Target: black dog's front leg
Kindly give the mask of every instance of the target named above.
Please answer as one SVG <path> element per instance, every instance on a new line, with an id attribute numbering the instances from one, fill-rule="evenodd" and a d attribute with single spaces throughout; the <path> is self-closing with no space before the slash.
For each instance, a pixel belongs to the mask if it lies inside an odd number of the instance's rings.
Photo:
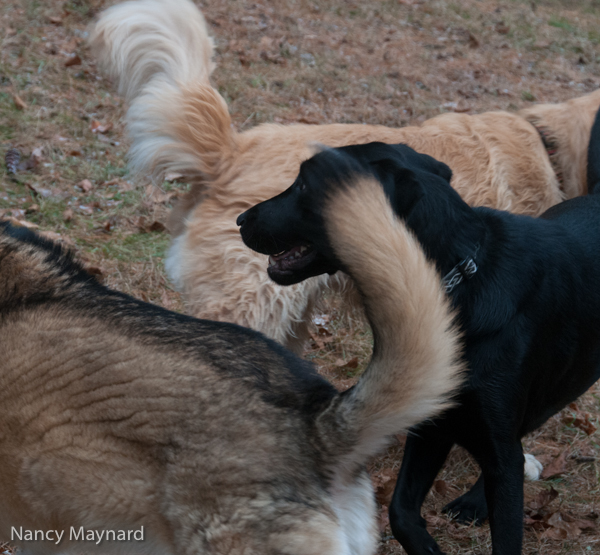
<path id="1" fill-rule="evenodd" d="M 436 542 L 426 530 L 426 522 L 421 516 L 420 511 L 424 500 L 447 456 L 453 443 L 440 435 L 437 429 L 430 425 L 415 431 L 413 435 L 409 435 L 406 443 L 404 455 L 398 479 L 390 507 L 390 522 L 393 534 L 409 555 L 438 555 L 443 554 Z"/>
<path id="2" fill-rule="evenodd" d="M 493 546 L 492 555 L 520 555 L 522 550 L 523 530 L 523 484 L 524 476 L 522 447 L 519 440 L 513 443 L 495 446 L 493 456 L 481 462 L 485 484 L 485 494 L 488 503 L 490 526 Z"/>
<path id="3" fill-rule="evenodd" d="M 451 514 L 458 521 L 462 523 L 473 523 L 478 526 L 482 525 L 488 517 L 488 509 L 485 494 L 483 473 L 481 474 L 477 481 L 468 492 L 446 505 L 442 510 L 445 513 Z"/>

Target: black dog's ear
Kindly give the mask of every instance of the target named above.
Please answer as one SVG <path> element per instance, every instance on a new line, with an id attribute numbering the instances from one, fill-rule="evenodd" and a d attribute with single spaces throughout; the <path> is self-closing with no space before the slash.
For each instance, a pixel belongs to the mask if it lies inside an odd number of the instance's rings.
<path id="1" fill-rule="evenodd" d="M 392 159 L 387 158 L 371 163 L 389 199 L 393 209 L 399 217 L 404 218 L 408 217 L 414 207 L 425 193 L 423 186 L 420 182 L 416 173 L 410 169 L 401 166 Z"/>
<path id="2" fill-rule="evenodd" d="M 434 173 L 435 173 L 444 179 L 450 184 L 452 177 L 452 171 L 449 166 L 444 163 L 439 161 L 434 158 L 427 156 L 429 158 L 433 161 L 432 165 L 434 169 Z"/>
<path id="3" fill-rule="evenodd" d="M 423 153 L 418 153 L 411 150 L 411 152 L 403 152 L 404 156 L 404 165 L 418 172 L 423 172 L 433 174 L 440 177 L 450 184 L 452 176 L 452 172 L 449 166 L 433 157 Z"/>

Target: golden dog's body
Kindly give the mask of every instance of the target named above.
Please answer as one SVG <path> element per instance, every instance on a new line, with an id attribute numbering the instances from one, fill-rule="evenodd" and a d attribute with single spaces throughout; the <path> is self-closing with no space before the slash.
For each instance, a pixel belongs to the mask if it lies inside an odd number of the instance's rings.
<path id="1" fill-rule="evenodd" d="M 356 386 L 340 395 L 305 362 L 259 333 L 230 324 L 198 320 L 149 305 L 99 285 L 56 246 L 29 231 L 0 224 L 0 500 L 0 535 L 19 544 L 27 554 L 99 552 L 104 553 L 202 555 L 372 555 L 377 548 L 378 530 L 372 484 L 363 465 L 384 446 L 389 436 L 443 411 L 461 380 L 459 337 L 452 325 L 452 315 L 435 268 L 430 264 L 414 238 L 394 216 L 381 188 L 369 193 L 378 184 L 366 183 L 331 199 L 331 220 L 328 224 L 337 257 L 344 261 L 362 293 L 376 339 L 373 359 Z M 71 529 L 143 531 L 136 541 L 74 541 Z M 64 531 L 62 541 L 17 541 L 15 530 Z M 364 218 L 371 233 L 363 234 L 355 224 Z"/>
<path id="2" fill-rule="evenodd" d="M 119 82 L 119 89 L 129 99 L 128 126 L 132 137 L 131 162 L 134 170 L 180 171 L 192 179 L 192 190 L 173 212 L 170 226 L 175 238 L 166 265 L 173 282 L 184 294 L 192 315 L 240 323 L 261 331 L 292 348 L 299 349 L 306 338 L 313 308 L 327 285 L 339 285 L 344 279 L 321 277 L 284 289 L 269 281 L 265 271 L 266 258 L 243 247 L 234 221 L 240 212 L 284 190 L 295 178 L 301 162 L 314 153 L 310 143 L 318 142 L 332 147 L 376 141 L 405 144 L 448 164 L 453 171 L 452 185 L 468 203 L 536 215 L 563 199 L 584 194 L 587 144 L 594 115 L 600 103 L 600 91 L 562 104 L 536 106 L 518 113 L 492 112 L 479 115 L 443 114 L 418 126 L 395 129 L 378 126 L 336 124 L 317 126 L 263 124 L 241 134 L 233 130 L 225 101 L 210 84 L 212 45 L 202 16 L 188 0 L 144 0 L 118 5 L 103 13 L 93 33 L 91 42 L 104 68 Z M 546 147 L 532 122 L 546 135 L 551 147 Z M 546 148 L 553 150 L 551 161 Z"/>

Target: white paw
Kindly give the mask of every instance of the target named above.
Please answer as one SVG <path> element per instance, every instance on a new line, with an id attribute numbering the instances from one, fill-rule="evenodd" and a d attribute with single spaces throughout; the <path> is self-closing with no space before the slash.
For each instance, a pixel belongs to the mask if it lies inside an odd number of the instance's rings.
<path id="1" fill-rule="evenodd" d="M 543 468 L 542 464 L 532 455 L 528 454 L 523 455 L 525 459 L 524 466 L 524 475 L 526 480 L 532 481 L 536 481 L 540 478 Z"/>

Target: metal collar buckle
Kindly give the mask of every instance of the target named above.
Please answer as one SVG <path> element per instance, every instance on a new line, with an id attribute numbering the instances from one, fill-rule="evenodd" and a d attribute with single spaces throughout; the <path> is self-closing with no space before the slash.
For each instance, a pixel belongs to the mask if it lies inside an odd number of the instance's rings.
<path id="1" fill-rule="evenodd" d="M 471 278 L 477 271 L 478 267 L 473 258 L 467 258 L 455 266 L 449 273 L 444 276 L 443 281 L 446 293 L 450 293 L 453 289 L 465 279 Z"/>

